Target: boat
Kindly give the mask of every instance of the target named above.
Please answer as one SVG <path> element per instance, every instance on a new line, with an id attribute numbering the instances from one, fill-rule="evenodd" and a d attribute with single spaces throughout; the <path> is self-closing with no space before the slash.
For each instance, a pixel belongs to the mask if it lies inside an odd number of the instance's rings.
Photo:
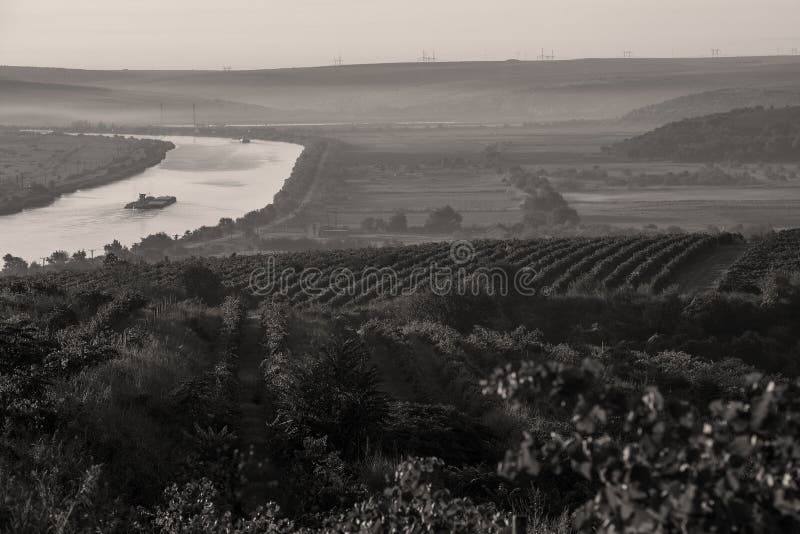
<path id="1" fill-rule="evenodd" d="M 125 209 L 139 209 L 143 210 L 162 209 L 177 202 L 176 196 L 162 196 L 158 197 L 148 196 L 144 194 L 139 194 L 139 200 L 126 204 Z"/>

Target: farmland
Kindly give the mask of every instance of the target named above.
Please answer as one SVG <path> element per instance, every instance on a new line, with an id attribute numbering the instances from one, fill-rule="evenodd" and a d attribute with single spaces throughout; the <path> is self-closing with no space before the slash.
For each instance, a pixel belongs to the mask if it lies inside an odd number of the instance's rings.
<path id="1" fill-rule="evenodd" d="M 525 195 L 508 184 L 507 168 L 517 165 L 547 178 L 577 212 L 585 226 L 601 231 L 637 229 L 650 225 L 666 228 L 672 226 L 691 231 L 705 231 L 710 226 L 728 230 L 793 227 L 799 224 L 800 191 L 797 164 L 766 161 L 758 163 L 709 162 L 631 161 L 605 153 L 602 149 L 640 132 L 620 124 L 574 124 L 526 126 L 501 125 L 482 127 L 458 126 L 400 127 L 343 129 L 332 127 L 316 129 L 317 134 L 333 137 L 344 142 L 341 157 L 343 179 L 332 195 L 318 201 L 325 204 L 316 217 L 328 225 L 337 222 L 356 230 L 366 217 L 388 217 L 399 209 L 407 213 L 410 226 L 420 226 L 432 209 L 451 204 L 463 217 L 463 226 L 485 228 L 499 224 L 512 225 L 522 221 L 521 206 Z M 487 147 L 497 147 L 501 170 L 485 161 Z"/>
<path id="2" fill-rule="evenodd" d="M 595 291 L 636 290 L 658 293 L 671 286 L 677 274 L 692 268 L 692 264 L 717 250 L 740 243 L 741 237 L 730 234 L 659 234 L 650 236 L 633 236 L 523 240 L 483 240 L 471 242 L 436 242 L 404 247 L 367 248 L 325 252 L 278 253 L 269 255 L 243 255 L 205 260 L 231 290 L 254 293 L 259 299 L 272 295 L 298 305 L 351 306 L 429 290 L 440 277 L 466 284 L 464 291 L 477 291 L 486 283 L 485 276 L 497 274 L 506 278 L 504 286 L 493 288 L 495 292 L 533 294 L 591 293 Z M 94 266 L 80 270 L 47 268 L 42 276 L 70 289 L 93 290 L 111 284 L 123 287 L 166 287 L 174 284 L 182 262 L 164 262 L 146 264 L 122 262 L 116 266 L 100 268 Z"/>
<path id="3" fill-rule="evenodd" d="M 162 161 L 173 145 L 159 141 L 98 136 L 76 136 L 57 134 L 43 135 L 39 133 L 0 129 L 0 152 L 2 159 L 0 166 L 0 215 L 7 214 L 47 204 L 61 194 L 126 178 Z"/>
<path id="4" fill-rule="evenodd" d="M 701 435 L 716 419 L 700 407 L 681 423 L 679 406 L 706 406 L 713 398 L 731 408 L 756 403 L 765 388 L 777 388 L 769 409 L 780 415 L 758 424 L 760 440 L 752 450 L 775 477 L 786 465 L 771 456 L 773 440 L 792 434 L 782 426 L 796 386 L 786 378 L 800 375 L 796 321 L 797 292 L 790 285 L 764 296 L 715 292 L 684 295 L 670 287 L 692 270 L 745 245 L 734 235 L 664 234 L 617 237 L 427 243 L 415 246 L 139 263 L 135 259 L 77 264 L 0 278 L 0 377 L 15 394 L 0 396 L 7 448 L 0 452 L 0 467 L 16 475 L 6 480 L 3 525 L 28 524 L 41 531 L 53 520 L 44 510 L 80 510 L 66 521 L 72 530 L 110 520 L 134 532 L 162 531 L 187 519 L 228 529 L 332 533 L 366 521 L 382 522 L 378 511 L 392 509 L 390 517 L 410 521 L 434 501 L 448 512 L 441 520 L 500 533 L 514 513 L 536 518 L 538 529 L 567 531 L 568 515 L 599 495 L 594 472 L 588 478 L 565 463 L 559 476 L 542 470 L 536 504 L 516 498 L 531 482 L 503 452 L 536 445 L 519 439 L 523 432 L 548 450 L 559 445 L 550 435 L 594 436 L 580 421 L 568 385 L 592 402 L 605 403 L 621 419 L 637 421 L 644 384 L 654 385 L 677 412 L 657 412 L 672 431 Z M 288 272 L 283 291 L 252 292 L 253 272 L 271 265 L 276 269 L 319 269 L 305 280 Z M 727 440 L 711 474 L 681 471 L 681 475 L 725 481 L 739 453 Z M 461 267 L 475 292 L 419 282 L 436 267 L 453 269 L 442 278 L 456 280 Z M 368 266 L 392 268 L 406 291 L 391 292 L 385 284 L 363 284 Z M 498 292 L 478 273 L 493 266 L 512 278 L 523 291 Z M 326 281 L 340 282 L 349 269 L 362 292 L 336 292 Z M 772 520 L 789 521 L 761 497 L 747 504 Z M 48 477 L 47 491 L 65 496 L 57 502 L 39 499 L 42 477 Z M 739 481 L 761 496 L 768 492 L 742 471 Z M 758 370 L 774 383 L 741 388 Z M 637 444 L 640 438 L 608 428 L 610 434 Z M 767 253 L 773 248 L 754 246 L 742 258 Z M 259 273 L 254 289 L 265 289 Z M 779 247 L 792 248 L 783 234 Z"/>
<path id="5" fill-rule="evenodd" d="M 800 270 L 800 230 L 794 229 L 779 232 L 754 244 L 741 258 L 730 267 L 721 285 L 723 289 L 731 291 L 760 292 L 771 273 L 782 273 L 788 277 Z"/>

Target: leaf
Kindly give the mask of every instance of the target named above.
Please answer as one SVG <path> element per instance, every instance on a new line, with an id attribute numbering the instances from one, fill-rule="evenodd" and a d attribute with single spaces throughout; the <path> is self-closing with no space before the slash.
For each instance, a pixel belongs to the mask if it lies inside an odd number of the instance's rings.
<path id="1" fill-rule="evenodd" d="M 742 435 L 738 436 L 732 440 L 728 448 L 729 452 L 734 455 L 745 457 L 749 455 L 753 448 L 750 436 Z"/>
<path id="2" fill-rule="evenodd" d="M 762 425 L 769 412 L 770 406 L 773 400 L 773 395 L 771 391 L 766 391 L 762 396 L 758 398 L 753 407 L 751 413 L 750 427 L 754 430 L 758 430 Z"/>

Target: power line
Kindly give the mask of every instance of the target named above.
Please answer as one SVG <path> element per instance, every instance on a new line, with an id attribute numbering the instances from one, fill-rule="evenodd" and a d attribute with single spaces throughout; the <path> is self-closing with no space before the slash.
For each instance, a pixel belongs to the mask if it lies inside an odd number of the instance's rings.
<path id="1" fill-rule="evenodd" d="M 427 54 L 426 50 L 423 49 L 422 53 L 422 57 L 419 59 L 424 63 L 429 63 L 436 62 L 436 54 L 435 49 L 430 56 Z"/>

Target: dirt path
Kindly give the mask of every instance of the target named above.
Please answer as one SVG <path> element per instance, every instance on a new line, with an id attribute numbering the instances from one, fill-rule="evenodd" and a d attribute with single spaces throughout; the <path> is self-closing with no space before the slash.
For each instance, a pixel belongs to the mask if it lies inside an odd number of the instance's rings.
<path id="1" fill-rule="evenodd" d="M 240 384 L 240 393 L 239 406 L 241 414 L 239 434 L 241 449 L 245 454 L 252 450 L 252 456 L 246 463 L 244 472 L 248 479 L 241 487 L 241 500 L 245 509 L 250 510 L 265 502 L 268 494 L 268 468 L 260 463 L 268 456 L 268 434 L 267 422 L 271 420 L 272 408 L 267 401 L 266 390 L 260 367 L 264 354 L 261 344 L 263 334 L 258 315 L 248 314 L 242 329 L 242 338 L 240 347 L 238 377 Z"/>
<path id="2" fill-rule="evenodd" d="M 712 250 L 707 254 L 696 259 L 684 267 L 677 273 L 674 283 L 677 284 L 681 293 L 694 293 L 712 290 L 717 288 L 719 282 L 727 270 L 744 252 L 747 248 L 747 244 L 732 244 L 720 246 Z"/>

